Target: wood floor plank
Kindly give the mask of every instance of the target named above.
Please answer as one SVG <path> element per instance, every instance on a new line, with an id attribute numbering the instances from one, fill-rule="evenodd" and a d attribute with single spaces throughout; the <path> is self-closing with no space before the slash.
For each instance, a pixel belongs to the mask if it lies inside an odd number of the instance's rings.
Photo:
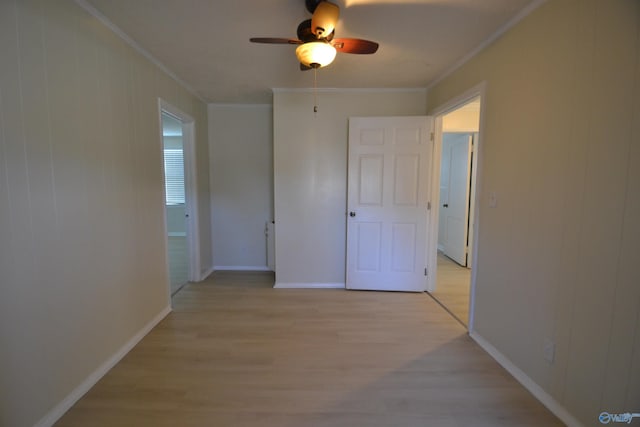
<path id="1" fill-rule="evenodd" d="M 155 328 L 118 364 L 59 420 L 57 427 L 155 426 L 303 427 L 414 426 L 562 426 L 560 422 L 468 337 L 464 328 L 427 295 L 410 293 L 362 292 L 330 289 L 320 290 L 273 289 L 273 276 L 268 273 L 231 273 L 221 272 L 202 283 L 188 285 L 174 297 L 174 311 Z"/>
<path id="2" fill-rule="evenodd" d="M 469 305 L 470 293 L 471 269 L 461 266 L 440 252 L 438 252 L 437 261 L 437 268 L 436 289 L 430 294 L 437 300 L 458 319 L 465 325 L 469 325 Z"/>

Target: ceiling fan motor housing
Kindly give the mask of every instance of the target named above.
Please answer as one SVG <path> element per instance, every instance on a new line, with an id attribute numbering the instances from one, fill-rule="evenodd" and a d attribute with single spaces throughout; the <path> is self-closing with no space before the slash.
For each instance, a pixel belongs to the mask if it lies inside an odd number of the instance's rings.
<path id="1" fill-rule="evenodd" d="M 314 13 L 316 8 L 321 1 L 324 1 L 322 0 L 305 0 L 305 4 L 306 8 L 309 12 L 313 14 Z"/>
<path id="2" fill-rule="evenodd" d="M 312 31 L 311 27 L 312 23 L 312 19 L 308 19 L 303 21 L 298 25 L 296 33 L 299 40 L 303 42 L 309 42 L 318 40 L 318 38 Z M 323 37 L 323 39 L 329 42 L 334 38 L 335 34 L 335 30 L 329 34 Z"/>
<path id="3" fill-rule="evenodd" d="M 313 33 L 311 29 L 311 18 L 303 21 L 298 25 L 297 32 L 298 39 L 304 42 L 308 42 L 316 40 L 316 36 Z"/>

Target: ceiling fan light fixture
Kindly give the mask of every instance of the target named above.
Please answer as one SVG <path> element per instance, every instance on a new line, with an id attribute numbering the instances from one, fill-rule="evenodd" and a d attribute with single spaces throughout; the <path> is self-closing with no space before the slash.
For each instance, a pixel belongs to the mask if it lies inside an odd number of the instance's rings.
<path id="1" fill-rule="evenodd" d="M 332 63 L 336 55 L 336 49 L 328 43 L 321 41 L 316 42 L 310 42 L 302 44 L 296 48 L 296 55 L 300 63 L 308 67 L 315 68 L 320 68 Z"/>

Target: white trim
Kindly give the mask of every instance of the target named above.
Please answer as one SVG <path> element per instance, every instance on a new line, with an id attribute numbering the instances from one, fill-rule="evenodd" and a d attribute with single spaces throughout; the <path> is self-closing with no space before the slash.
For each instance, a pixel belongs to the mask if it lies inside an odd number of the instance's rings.
<path id="1" fill-rule="evenodd" d="M 436 290 L 437 269 L 437 263 L 439 224 L 440 188 L 440 167 L 442 143 L 442 117 L 437 115 L 432 115 L 433 119 L 433 130 L 434 138 L 432 146 L 431 170 L 429 195 L 431 206 L 429 213 L 429 219 L 427 235 L 426 250 L 427 259 L 426 261 L 429 271 L 426 282 L 425 289 L 428 293 Z"/>
<path id="2" fill-rule="evenodd" d="M 56 422 L 81 398 L 130 351 L 161 321 L 171 312 L 171 306 L 166 306 L 163 310 L 150 321 L 123 346 L 119 350 L 103 363 L 58 404 L 36 423 L 34 427 L 50 427 Z"/>
<path id="3" fill-rule="evenodd" d="M 179 232 L 169 232 L 167 233 L 168 237 L 186 237 L 187 233 L 185 232 L 177 231 Z"/>
<path id="4" fill-rule="evenodd" d="M 310 88 L 272 88 L 273 93 L 311 93 L 315 92 L 320 93 L 399 93 L 411 93 L 420 92 L 426 95 L 427 91 L 427 88 L 421 87 L 417 87 L 413 88 L 316 88 L 318 89 Z"/>
<path id="5" fill-rule="evenodd" d="M 194 89 L 175 74 L 167 67 L 131 38 L 121 29 L 111 21 L 103 14 L 85 0 L 75 0 L 76 4 L 98 20 L 107 27 L 127 44 L 163 71 L 190 93 L 201 101 L 206 104 L 208 102 L 200 96 Z"/>
<path id="6" fill-rule="evenodd" d="M 548 409 L 569 427 L 584 427 L 584 425 L 579 421 L 556 400 L 524 372 L 519 368 L 484 338 L 475 332 L 470 332 L 470 337 L 508 372 L 524 387 L 531 393 Z"/>
<path id="7" fill-rule="evenodd" d="M 478 137 L 474 148 L 476 157 L 474 161 L 476 185 L 473 213 L 473 231 L 471 253 L 471 277 L 469 305 L 468 329 L 471 333 L 474 329 L 476 282 L 478 266 L 478 238 L 480 226 L 480 198 L 482 187 L 482 165 L 484 141 L 484 124 L 487 82 L 482 82 L 434 109 L 432 113 L 435 119 L 434 151 L 432 179 L 432 206 L 439 206 L 440 166 L 442 138 L 442 116 L 460 107 L 475 98 L 480 97 L 480 115 Z M 430 264 L 430 272 L 427 282 L 427 288 L 430 292 L 435 290 L 435 282 L 437 275 L 437 251 L 432 250 L 438 246 L 438 208 L 433 208 L 432 213 L 433 223 L 430 230 L 430 240 L 428 249 L 435 253 L 430 253 L 429 266 Z"/>
<path id="8" fill-rule="evenodd" d="M 202 270 L 200 274 L 200 278 L 199 281 L 203 281 L 209 277 L 215 270 L 215 267 L 211 266 L 206 269 Z"/>
<path id="9" fill-rule="evenodd" d="M 186 211 L 189 216 L 187 223 L 187 238 L 190 267 L 190 281 L 195 281 L 199 279 L 199 273 L 201 269 L 199 209 L 197 173 L 195 122 L 192 118 L 191 121 L 183 121 L 183 142 L 185 169 L 185 179 Z"/>
<path id="10" fill-rule="evenodd" d="M 248 104 L 240 103 L 223 103 L 211 102 L 207 104 L 208 106 L 217 107 L 241 108 L 272 108 L 274 104 L 270 103 L 252 103 Z"/>
<path id="11" fill-rule="evenodd" d="M 433 80 L 427 85 L 427 90 L 429 90 L 448 77 L 465 64 L 494 42 L 509 30 L 521 21 L 539 7 L 547 1 L 545 0 L 535 0 L 523 9 L 503 25 L 499 29 L 486 39 L 478 46 L 460 59 Z"/>
<path id="12" fill-rule="evenodd" d="M 289 282 L 285 283 L 281 282 L 276 282 L 273 288 L 282 289 L 345 289 L 345 283 L 340 282 L 330 283 L 318 283 L 298 282 L 300 283 L 293 282 Z"/>
<path id="13" fill-rule="evenodd" d="M 190 123 L 195 122 L 195 119 L 177 107 L 166 101 L 162 98 L 158 98 L 158 103 L 161 110 L 166 112 L 173 116 L 184 123 Z"/>
<path id="14" fill-rule="evenodd" d="M 266 271 L 272 271 L 269 267 L 265 266 L 214 266 L 212 270 L 215 271 L 261 271 L 259 272 Z"/>
<path id="15" fill-rule="evenodd" d="M 444 115 L 459 108 L 473 99 L 479 96 L 484 97 L 486 91 L 487 83 L 483 81 L 462 93 L 452 98 L 434 109 L 431 113 L 432 116 Z M 480 113 L 482 117 L 482 110 L 483 106 L 481 101 L 480 109 Z"/>

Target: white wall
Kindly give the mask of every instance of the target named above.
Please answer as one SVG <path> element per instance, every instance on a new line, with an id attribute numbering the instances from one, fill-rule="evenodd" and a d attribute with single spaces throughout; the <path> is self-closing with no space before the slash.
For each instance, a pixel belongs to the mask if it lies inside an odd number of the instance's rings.
<path id="1" fill-rule="evenodd" d="M 72 393 L 137 334 L 166 311 L 169 306 L 163 216 L 164 209 L 161 143 L 157 98 L 161 96 L 196 119 L 200 196 L 203 261 L 210 259 L 206 106 L 83 10 L 72 1 L 0 0 L 0 210 L 0 425 L 14 427 L 33 426 Z"/>
<path id="2" fill-rule="evenodd" d="M 426 93 L 420 90 L 408 91 L 321 91 L 318 96 L 319 110 L 317 114 L 313 113 L 314 97 L 311 91 L 283 91 L 274 92 L 274 149 L 276 245 L 276 284 L 282 286 L 344 286 L 345 276 L 348 117 L 353 116 L 393 116 L 426 115 Z"/>
<path id="3" fill-rule="evenodd" d="M 543 5 L 497 41 L 429 92 L 429 108 L 436 108 L 482 81 L 487 81 L 484 123 L 475 316 L 475 331 L 585 425 L 597 426 L 599 412 L 637 412 L 640 406 L 640 221 L 640 2 L 633 0 L 550 0 Z M 545 337 L 556 342 L 555 362 L 547 363 L 543 357 Z M 488 191 L 498 194 L 498 205 L 495 209 L 488 208 Z"/>
<path id="4" fill-rule="evenodd" d="M 215 269 L 237 269 L 258 270 L 267 268 L 265 226 L 266 222 L 273 220 L 273 156 L 272 105 L 224 105 L 210 104 L 208 108 L 211 181 L 211 218 L 213 238 L 213 256 Z"/>

